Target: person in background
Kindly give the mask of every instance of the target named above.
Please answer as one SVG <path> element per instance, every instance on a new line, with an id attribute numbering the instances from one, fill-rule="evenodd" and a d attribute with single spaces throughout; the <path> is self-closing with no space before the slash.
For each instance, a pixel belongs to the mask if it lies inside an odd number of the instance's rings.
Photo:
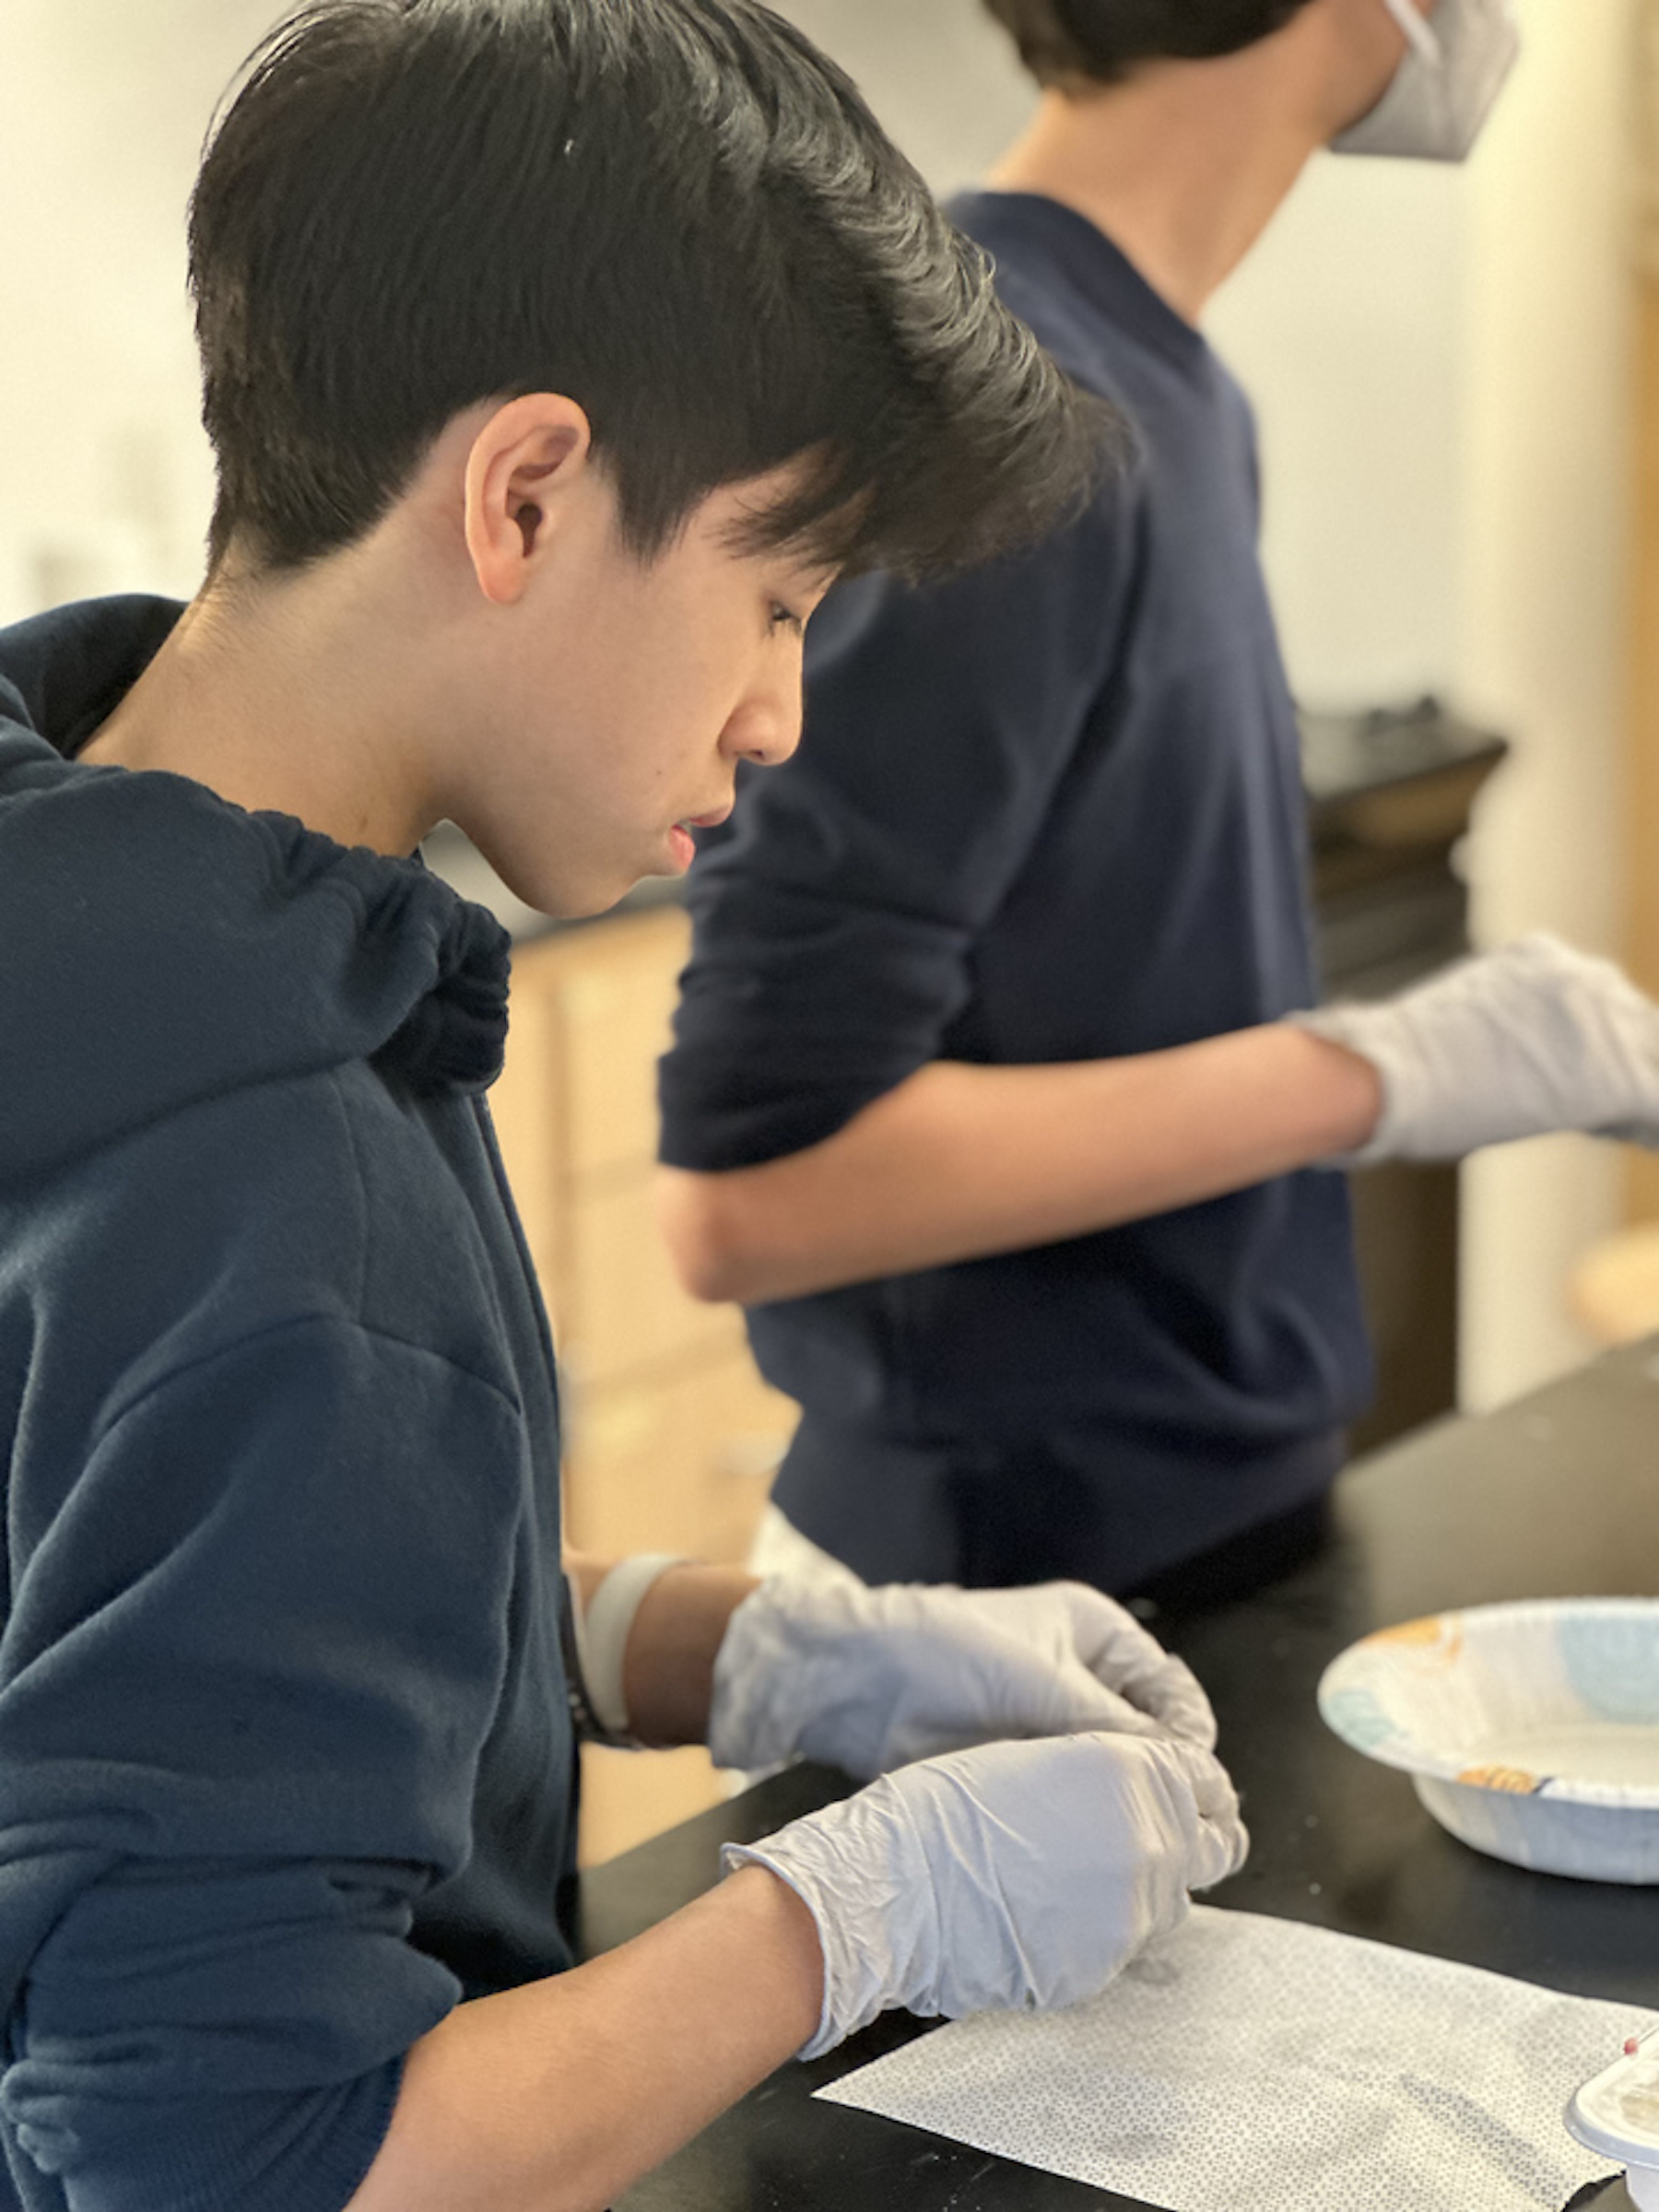
<path id="1" fill-rule="evenodd" d="M 801 631 L 831 575 L 867 562 L 914 572 L 1022 540 L 1070 504 L 1096 462 L 1101 414 L 1058 376 L 838 72 L 748 0 L 321 0 L 273 33 L 210 143 L 192 205 L 191 268 L 218 486 L 206 582 L 189 607 L 135 597 L 63 608 L 0 635 L 0 2205 L 11 2212 L 594 2212 L 794 2050 L 824 2051 L 884 2008 L 1059 2005 L 1096 1989 L 1245 1848 L 1203 1693 L 1122 1610 L 1090 1592 L 830 1594 L 662 1559 L 560 1562 L 558 1406 L 547 1333 L 481 1100 L 501 1062 L 509 969 L 505 933 L 425 871 L 416 848 L 440 818 L 462 823 L 520 897 L 552 913 L 589 913 L 691 853 L 688 825 L 726 809 L 736 763 L 782 760 L 799 734 Z M 808 1751 L 873 1783 L 733 1857 L 729 1880 L 690 1910 L 597 1963 L 573 1964 L 570 1920 L 578 1729 L 668 1744 L 708 1737 L 739 1765 Z"/>
<path id="2" fill-rule="evenodd" d="M 994 258 L 999 289 L 1083 388 L 1107 397 L 1131 424 L 1131 451 L 1081 515 L 1034 550 L 922 590 L 880 575 L 841 584 L 816 623 L 806 662 L 806 743 L 786 768 L 743 787 L 733 824 L 705 840 L 690 884 L 695 942 L 662 1080 L 662 1225 L 690 1289 L 744 1304 L 760 1369 L 803 1408 L 753 1562 L 850 1577 L 997 1584 L 1076 1575 L 1105 1590 L 1199 1604 L 1272 1574 L 1312 1542 L 1371 1378 L 1343 1163 L 1443 1157 L 1548 1129 L 1659 1131 L 1659 1016 L 1614 969 L 1544 939 L 1507 948 L 1388 1005 L 1317 1015 L 1297 728 L 1257 556 L 1257 459 L 1248 404 L 1198 328 L 1206 301 L 1255 242 L 1318 147 L 1446 160 L 1467 154 L 1517 50 L 1506 0 L 992 0 L 1043 91 L 1031 126 L 953 215 Z"/>

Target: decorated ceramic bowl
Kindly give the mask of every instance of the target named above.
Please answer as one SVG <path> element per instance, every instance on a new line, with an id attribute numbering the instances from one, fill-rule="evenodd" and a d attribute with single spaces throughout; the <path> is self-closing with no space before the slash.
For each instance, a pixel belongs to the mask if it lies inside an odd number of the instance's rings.
<path id="1" fill-rule="evenodd" d="M 1325 1671 L 1317 1694 L 1322 1717 L 1344 1741 L 1374 1759 L 1409 1772 L 1424 1806 L 1452 1833 L 1477 1849 L 1520 1865 L 1587 1879 L 1659 1884 L 1659 1599 L 1583 1599 L 1493 1605 L 1425 1618 L 1371 1635 L 1343 1653 Z"/>

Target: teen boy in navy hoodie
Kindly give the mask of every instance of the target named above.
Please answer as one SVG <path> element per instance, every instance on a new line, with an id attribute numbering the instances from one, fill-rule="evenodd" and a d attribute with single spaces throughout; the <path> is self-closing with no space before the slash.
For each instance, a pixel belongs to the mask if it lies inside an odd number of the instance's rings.
<path id="1" fill-rule="evenodd" d="M 38 2212 L 592 2212 L 794 2050 L 823 2050 L 882 2009 L 1062 2003 L 1092 1990 L 1243 1852 L 1198 1688 L 1109 1601 L 1084 1592 L 818 1594 L 685 1564 L 575 1562 L 585 1625 L 560 1573 L 556 1389 L 546 1330 L 483 1109 L 506 1029 L 507 942 L 412 857 L 440 818 L 460 822 L 526 900 L 573 914 L 690 855 L 689 826 L 724 813 L 736 763 L 781 760 L 796 743 L 802 626 L 833 572 L 874 562 L 912 572 L 1011 543 L 1051 519 L 1092 465 L 1102 418 L 1064 384 L 836 72 L 749 0 L 325 0 L 272 36 L 208 151 L 192 210 L 192 271 L 219 485 L 207 582 L 186 609 L 139 599 L 70 607 L 0 637 L 0 1375 L 6 1589 L 0 1632 L 0 2201 Z M 574 1809 L 575 1720 L 752 1765 L 803 1750 L 879 1780 L 743 1853 L 714 1894 L 618 1954 L 574 1968 L 565 1924 Z"/>

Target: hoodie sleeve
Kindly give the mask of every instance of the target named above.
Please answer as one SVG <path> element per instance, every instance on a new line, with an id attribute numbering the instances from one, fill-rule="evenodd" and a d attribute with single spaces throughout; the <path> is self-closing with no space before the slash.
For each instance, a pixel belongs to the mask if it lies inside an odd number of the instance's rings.
<path id="1" fill-rule="evenodd" d="M 664 1159 L 672 1166 L 718 1173 L 812 1147 L 941 1053 L 951 1025 L 971 998 L 972 947 L 1023 870 L 1119 653 L 1137 570 L 1138 494 L 1125 477 L 1066 530 L 1029 553 L 921 591 L 879 575 L 841 586 L 814 620 L 808 641 L 806 729 L 792 761 L 745 781 L 731 833 L 699 855 L 688 897 L 696 932 L 670 1053 L 661 1065 Z"/>
<path id="2" fill-rule="evenodd" d="M 403 2053 L 457 2002 L 454 1978 L 408 1941 L 414 1901 L 464 1862 L 477 1764 L 503 1678 L 510 1571 L 524 1476 L 519 1411 L 499 1390 L 439 1357 L 341 1320 L 280 1325 L 175 1374 L 111 1418 L 46 1519 L 26 1483 L 13 1498 L 27 1549 L 0 1669 L 0 1989 L 18 1992 L 1 2046 L 0 2110 L 17 2150 L 83 2212 L 339 2212 L 373 2160 L 396 2096 Z"/>

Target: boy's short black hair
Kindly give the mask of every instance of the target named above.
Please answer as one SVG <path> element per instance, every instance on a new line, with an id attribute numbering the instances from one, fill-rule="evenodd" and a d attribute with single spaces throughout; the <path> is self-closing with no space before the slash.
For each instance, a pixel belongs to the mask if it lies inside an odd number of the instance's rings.
<path id="1" fill-rule="evenodd" d="M 1141 63 L 1156 59 L 1201 59 L 1222 55 L 1253 44 L 1283 27 L 1308 0 L 984 0 L 991 12 L 1014 35 L 1026 65 L 1043 86 L 1065 88 L 1121 80 Z"/>
<path id="2" fill-rule="evenodd" d="M 191 276 L 204 369 L 204 416 L 219 464 L 210 551 L 216 570 L 231 546 L 259 570 L 299 567 L 361 537 L 395 502 L 442 426 L 473 403 L 551 389 L 582 404 L 617 488 L 624 535 L 641 559 L 663 548 L 707 493 L 800 458 L 807 464 L 788 500 L 753 517 L 745 549 L 787 545 L 838 569 L 881 565 L 916 575 L 982 558 L 1036 535 L 1078 497 L 1112 426 L 1102 407 L 1076 392 L 993 293 L 986 257 L 951 228 L 842 73 L 758 0 L 316 0 L 269 34 L 209 143 L 191 206 Z"/>

